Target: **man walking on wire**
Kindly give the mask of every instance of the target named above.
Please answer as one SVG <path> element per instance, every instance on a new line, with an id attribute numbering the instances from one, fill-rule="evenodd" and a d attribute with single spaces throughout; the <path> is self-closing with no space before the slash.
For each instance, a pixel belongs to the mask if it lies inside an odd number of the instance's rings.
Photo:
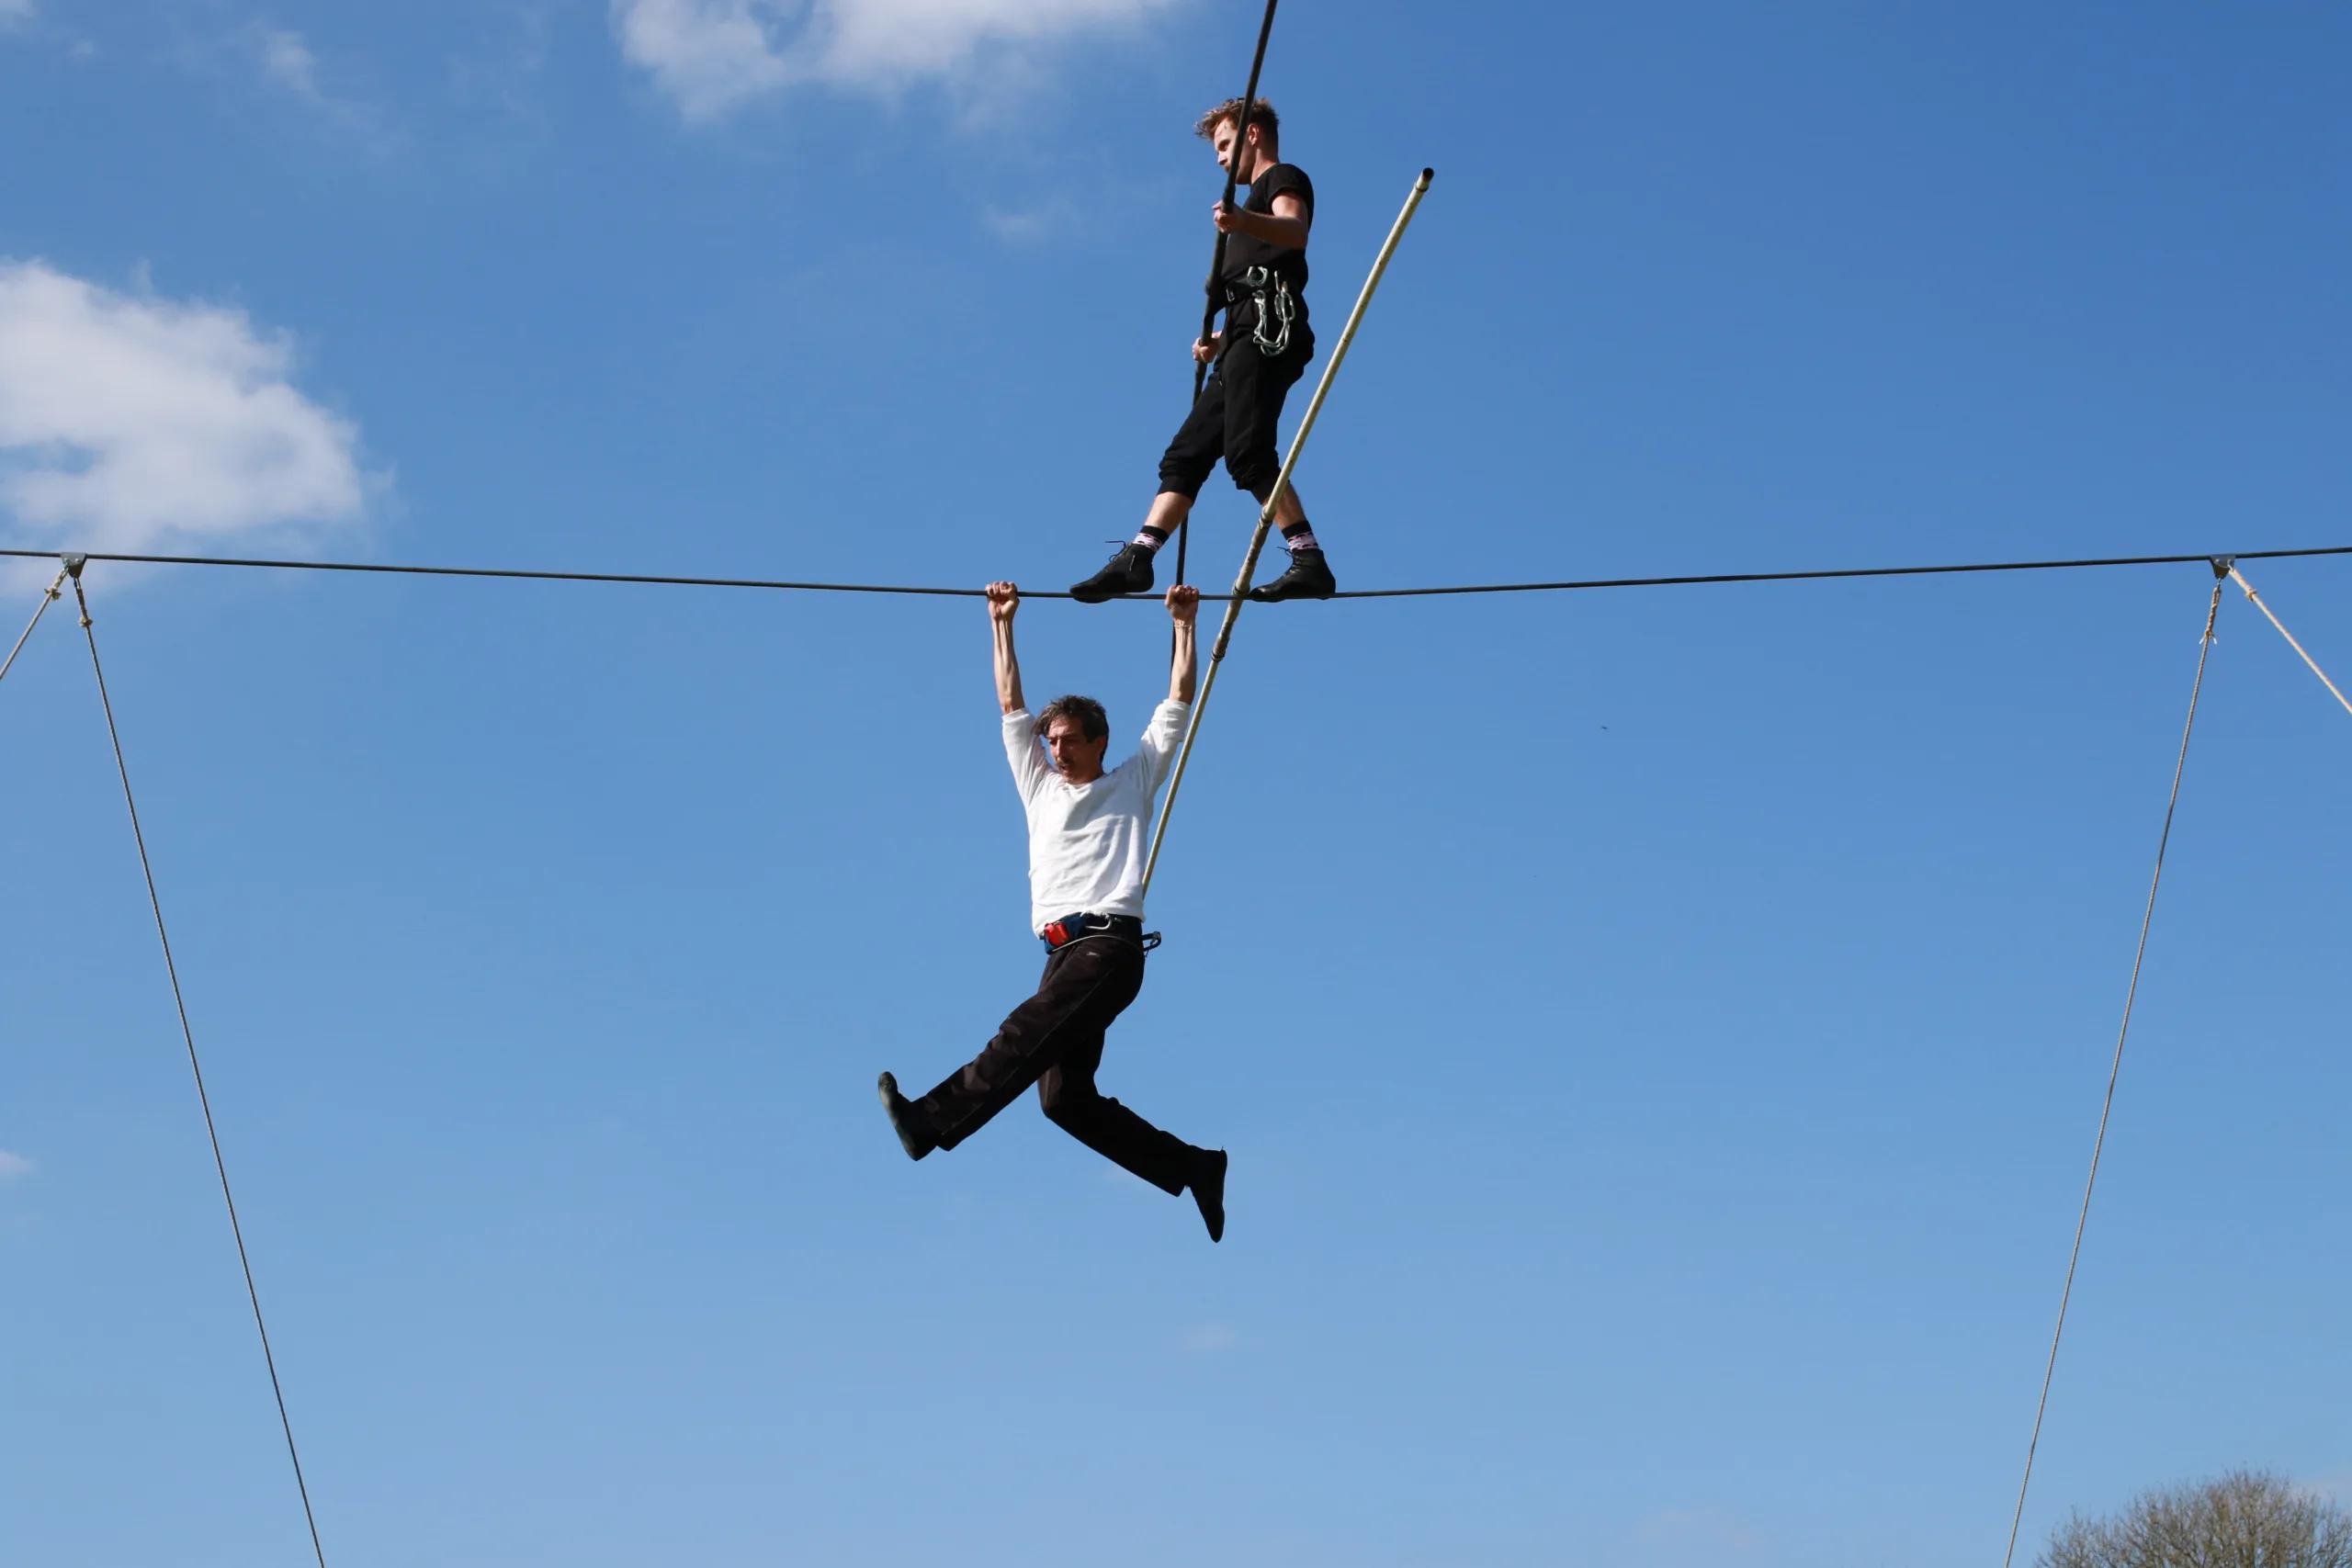
<path id="1" fill-rule="evenodd" d="M 917 1100 L 906 1100 L 888 1071 L 879 1077 L 880 1099 L 907 1155 L 918 1161 L 936 1148 L 954 1148 L 1035 1083 L 1045 1115 L 1088 1146 L 1172 1196 L 1191 1190 L 1213 1241 L 1222 1238 L 1227 1154 L 1193 1146 L 1153 1125 L 1094 1087 L 1108 1027 L 1139 993 L 1150 939 L 1142 931 L 1142 886 L 1155 797 L 1169 774 L 1195 693 L 1197 588 L 1172 586 L 1165 598 L 1175 629 L 1169 696 L 1154 711 L 1136 755 L 1105 773 L 1108 725 L 1102 705 L 1088 697 L 1061 696 L 1034 717 L 1025 706 L 1012 633 L 1020 596 L 1013 583 L 999 581 L 987 589 L 1004 743 L 1028 821 L 1032 926 L 1048 951 L 1037 994 L 1013 1010 L 978 1055 Z"/>
<path id="2" fill-rule="evenodd" d="M 1249 192 L 1240 209 L 1216 204 L 1212 221 L 1227 238 L 1219 278 L 1226 318 L 1222 331 L 1193 344 L 1194 360 L 1213 365 L 1196 401 L 1159 463 L 1159 490 L 1138 533 L 1100 572 L 1071 588 L 1073 597 L 1091 604 L 1154 588 L 1153 556 L 1187 517 L 1205 479 L 1221 456 L 1235 484 L 1264 504 L 1280 472 L 1276 424 L 1286 395 L 1312 357 L 1314 344 L 1304 293 L 1308 276 L 1306 250 L 1314 213 L 1314 188 L 1303 170 L 1279 160 L 1279 116 L 1263 98 L 1250 107 L 1247 135 L 1238 135 L 1243 103 L 1238 97 L 1212 108 L 1194 127 Z M 1331 597 L 1337 586 L 1295 490 L 1287 486 L 1275 513 L 1290 558 L 1286 571 L 1249 594 L 1256 602 Z"/>

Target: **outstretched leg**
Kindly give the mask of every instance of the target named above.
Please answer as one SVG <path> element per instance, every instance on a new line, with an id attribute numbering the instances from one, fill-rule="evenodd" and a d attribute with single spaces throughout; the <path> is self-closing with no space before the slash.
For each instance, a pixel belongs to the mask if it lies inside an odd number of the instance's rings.
<path id="1" fill-rule="evenodd" d="M 1104 1030 L 1139 991 L 1144 967 L 1143 953 L 1128 942 L 1097 940 L 1072 943 L 1049 956 L 1037 992 L 1009 1013 L 996 1034 L 973 1060 L 908 1107 L 908 1117 L 934 1147 L 954 1148 L 1025 1091 L 1072 1048 L 1100 1050 Z"/>
<path id="2" fill-rule="evenodd" d="M 1208 1154 L 1156 1127 L 1114 1099 L 1101 1095 L 1093 1079 L 1102 1054 L 1102 1038 L 1098 1034 L 1083 1045 L 1075 1044 L 1037 1080 L 1041 1105 L 1047 1118 L 1092 1150 L 1172 1196 L 1182 1194 Z"/>

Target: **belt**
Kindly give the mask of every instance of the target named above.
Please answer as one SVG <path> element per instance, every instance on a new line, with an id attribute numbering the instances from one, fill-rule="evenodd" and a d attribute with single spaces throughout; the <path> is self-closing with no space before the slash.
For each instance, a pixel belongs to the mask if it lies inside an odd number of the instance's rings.
<path id="1" fill-rule="evenodd" d="M 1080 913 L 1066 916 L 1046 924 L 1039 934 L 1049 953 L 1090 938 L 1109 936 L 1133 944 L 1148 952 L 1160 944 L 1159 932 L 1144 932 L 1139 917 Z"/>

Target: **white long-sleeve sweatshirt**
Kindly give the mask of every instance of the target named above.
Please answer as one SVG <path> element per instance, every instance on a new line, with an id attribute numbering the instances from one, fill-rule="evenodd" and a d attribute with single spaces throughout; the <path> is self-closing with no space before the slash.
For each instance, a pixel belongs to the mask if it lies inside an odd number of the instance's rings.
<path id="1" fill-rule="evenodd" d="M 1191 705 L 1170 700 L 1156 707 L 1136 754 L 1087 785 L 1073 785 L 1053 768 L 1030 713 L 1023 708 L 1003 716 L 1003 742 L 1027 818 L 1033 931 L 1056 919 L 1075 913 L 1143 915 L 1142 882 L 1148 845 L 1153 805 L 1181 741 Z"/>

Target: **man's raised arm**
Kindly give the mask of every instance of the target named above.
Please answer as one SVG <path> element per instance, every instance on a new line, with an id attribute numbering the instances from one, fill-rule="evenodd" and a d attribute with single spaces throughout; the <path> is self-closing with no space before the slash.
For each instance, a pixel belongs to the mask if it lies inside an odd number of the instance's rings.
<path id="1" fill-rule="evenodd" d="M 1013 621 L 1019 604 L 1018 589 L 1012 581 L 998 581 L 988 584 L 987 592 L 993 636 L 993 661 L 995 681 L 1002 714 L 1009 716 L 1025 708 L 1013 634 Z"/>
<path id="2" fill-rule="evenodd" d="M 1170 587 L 1165 600 L 1173 623 L 1174 631 L 1169 700 L 1190 705 L 1193 700 L 1197 669 L 1195 626 L 1199 592 L 1194 585 L 1180 584 Z"/>

